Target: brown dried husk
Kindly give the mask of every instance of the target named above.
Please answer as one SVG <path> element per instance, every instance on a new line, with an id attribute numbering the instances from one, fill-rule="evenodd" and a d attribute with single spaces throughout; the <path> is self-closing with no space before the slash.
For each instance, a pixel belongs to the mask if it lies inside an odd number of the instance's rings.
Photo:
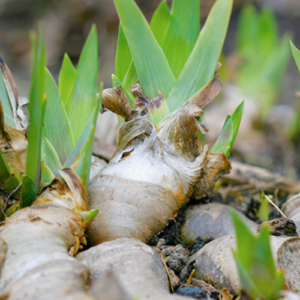
<path id="1" fill-rule="evenodd" d="M 236 249 L 236 241 L 235 236 L 229 235 L 217 239 L 207 244 L 200 250 L 190 258 L 190 262 L 195 261 L 194 266 L 195 270 L 194 277 L 210 283 L 220 289 L 224 287 L 229 289 L 233 289 L 236 293 L 240 292 L 239 278 L 234 257 L 233 256 L 232 249 Z M 298 237 L 283 237 L 271 236 L 270 239 L 271 248 L 275 263 L 278 269 L 283 269 L 285 273 L 285 283 L 290 290 L 299 293 L 300 291 L 300 238 Z"/>
<path id="2" fill-rule="evenodd" d="M 143 93 L 138 85 L 134 85 L 134 94 L 139 96 L 135 109 L 129 111 L 129 105 L 124 100 L 125 94 L 120 92 L 120 87 L 103 91 L 103 107 L 110 109 L 126 118 L 126 123 L 119 129 L 117 149 L 108 166 L 97 175 L 89 185 L 90 205 L 92 209 L 99 208 L 99 214 L 88 229 L 89 242 L 93 245 L 123 237 L 135 238 L 146 241 L 163 227 L 170 219 L 174 217 L 182 205 L 186 204 L 193 192 L 195 186 L 201 186 L 203 195 L 209 192 L 213 186 L 216 178 L 225 172 L 224 168 L 218 167 L 225 164 L 227 172 L 230 168 L 230 164 L 227 158 L 221 154 L 209 154 L 207 145 L 202 147 L 196 130 L 206 131 L 198 121 L 203 112 L 202 110 L 217 95 L 221 88 L 217 73 L 211 82 L 185 104 L 154 127 L 152 123 L 148 120 L 149 112 L 155 105 Z M 217 168 L 209 157 L 216 156 L 224 163 L 217 163 Z M 160 105 L 165 101 L 159 93 Z M 207 163 L 211 167 L 206 169 Z M 209 175 L 213 168 L 213 175 Z M 114 101 L 113 106 L 109 101 Z"/>
<path id="3" fill-rule="evenodd" d="M 92 299 L 86 289 L 89 276 L 89 269 L 73 257 L 77 252 L 81 242 L 85 241 L 84 231 L 85 225 L 76 210 L 87 210 L 88 202 L 87 194 L 80 178 L 70 169 L 66 169 L 60 172 L 66 183 L 56 179 L 49 185 L 44 188 L 32 206 L 18 211 L 6 220 L 0 229 L 0 238 L 5 241 L 7 248 L 4 262 L 1 268 L 0 287 L 0 299 L 41 299 L 45 300 L 62 299 Z"/>
<path id="4" fill-rule="evenodd" d="M 1 75 L 5 85 L 7 93 L 9 98 L 13 116 L 15 122 L 16 128 L 12 128 L 4 123 L 4 114 L 2 104 L 0 98 L 0 150 L 11 167 L 17 171 L 22 174 L 25 172 L 26 158 L 27 148 L 28 144 L 26 136 L 26 128 L 28 124 L 28 116 L 25 116 L 21 105 L 18 100 L 18 90 L 13 76 L 9 68 L 3 59 L 0 54 L 0 59 Z"/>
<path id="5" fill-rule="evenodd" d="M 4 157 L 11 167 L 17 171 L 22 174 L 25 173 L 26 159 L 27 149 L 28 143 L 25 132 L 26 131 L 13 128 L 9 126 L 4 123 L 4 115 L 1 100 L 0 103 L 0 150 Z"/>

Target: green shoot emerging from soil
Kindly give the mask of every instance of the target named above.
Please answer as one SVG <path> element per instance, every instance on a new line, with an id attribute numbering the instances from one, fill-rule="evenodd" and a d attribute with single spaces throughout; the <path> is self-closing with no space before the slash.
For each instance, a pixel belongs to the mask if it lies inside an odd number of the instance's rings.
<path id="1" fill-rule="evenodd" d="M 238 271 L 242 293 L 251 299 L 264 299 L 269 300 L 278 299 L 280 291 L 283 289 L 284 283 L 284 274 L 283 270 L 277 271 L 272 254 L 270 245 L 269 230 L 267 225 L 263 225 L 258 236 L 254 235 L 234 211 L 232 209 L 231 213 L 236 232 L 237 246 L 237 251 L 233 251 Z"/>
<path id="2" fill-rule="evenodd" d="M 190 99 L 206 85 L 212 78 L 216 69 L 225 38 L 232 6 L 232 0 L 218 0 L 212 9 L 201 32 L 199 27 L 200 21 L 200 9 L 199 0 L 186 1 L 180 0 L 174 0 L 170 11 L 165 0 L 161 2 L 154 14 L 149 25 L 138 7 L 133 0 L 114 0 L 120 20 L 120 24 L 116 58 L 116 75 L 112 76 L 113 87 L 122 86 L 133 108 L 136 99 L 131 92 L 130 86 L 138 81 L 147 97 L 154 98 L 160 92 L 164 99 L 155 107 L 151 108 L 149 120 L 155 125 L 176 110 Z M 239 105 L 232 117 L 228 116 L 223 129 L 220 139 L 214 149 L 218 153 L 223 151 L 228 156 L 239 126 L 243 105 Z M 120 125 L 124 122 L 120 116 Z"/>

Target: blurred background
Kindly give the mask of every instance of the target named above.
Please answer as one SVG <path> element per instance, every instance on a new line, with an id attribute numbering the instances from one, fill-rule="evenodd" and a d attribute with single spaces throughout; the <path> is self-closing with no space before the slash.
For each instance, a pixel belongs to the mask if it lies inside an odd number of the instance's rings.
<path id="1" fill-rule="evenodd" d="M 299 89 L 300 75 L 292 57 L 289 46 L 275 53 L 275 49 L 285 35 L 285 44 L 291 37 L 296 46 L 300 48 L 300 0 L 234 0 L 234 7 L 221 60 L 223 66 L 221 70 L 221 78 L 224 85 L 224 91 L 205 114 L 204 121 L 210 132 L 210 136 L 206 140 L 209 144 L 213 143 L 221 129 L 227 113 L 231 113 L 240 102 L 245 99 L 245 112 L 240 133 L 239 132 L 233 153 L 235 159 L 269 168 L 293 177 L 298 177 L 300 172 L 298 118 L 300 114 L 297 93 Z M 11 69 L 19 88 L 19 96 L 27 96 L 30 82 L 30 48 L 29 31 L 38 29 L 38 24 L 44 24 L 47 45 L 48 67 L 56 80 L 58 77 L 64 52 L 68 54 L 75 66 L 83 45 L 92 24 L 96 24 L 99 40 L 99 56 L 100 60 L 99 81 L 103 81 L 106 88 L 111 86 L 111 76 L 114 72 L 114 63 L 119 21 L 112 0 L 0 0 L 0 52 Z M 251 50 L 255 55 L 261 57 L 261 61 L 251 62 L 251 58 L 245 57 L 238 37 L 239 32 L 245 32 L 255 27 L 257 21 L 251 20 L 241 29 L 241 15 L 244 5 L 253 4 L 258 14 L 267 7 L 274 12 L 276 33 L 269 32 L 268 20 L 259 27 L 262 37 Z M 118 126 L 116 118 L 107 112 L 98 120 L 94 151 L 100 157 L 109 160 L 115 148 L 115 136 Z M 161 0 L 135 0 L 149 21 Z M 268 36 L 273 33 L 279 35 L 278 41 L 268 43 L 265 57 L 259 53 L 264 51 L 262 44 L 265 28 Z M 204 23 L 214 0 L 201 0 L 201 23 Z M 260 108 L 265 98 L 269 98 L 268 108 Z M 249 35 L 250 43 L 243 48 L 252 48 L 251 35 Z M 246 64 L 244 72 L 238 70 L 242 64 Z M 267 59 L 268 66 L 258 69 Z M 173 1 L 168 0 L 169 7 Z M 252 77 L 247 76 L 250 72 Z"/>

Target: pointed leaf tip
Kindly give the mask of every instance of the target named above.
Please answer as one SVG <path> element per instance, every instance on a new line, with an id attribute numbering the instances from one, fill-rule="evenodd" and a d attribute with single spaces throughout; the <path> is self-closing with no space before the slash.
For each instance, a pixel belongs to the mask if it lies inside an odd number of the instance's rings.
<path id="1" fill-rule="evenodd" d="M 290 41 L 291 48 L 293 56 L 299 72 L 300 72 L 300 52 L 298 48 L 294 45 L 292 41 Z"/>
<path id="2" fill-rule="evenodd" d="M 97 92 L 98 57 L 98 40 L 95 26 L 93 26 L 87 38 L 80 56 L 77 69 L 77 74 L 74 87 L 65 105 L 66 107 L 67 114 L 69 118 L 73 132 L 75 143 L 76 143 L 79 137 L 97 102 L 96 96 Z"/>
<path id="3" fill-rule="evenodd" d="M 82 222 L 84 227 L 86 227 L 94 220 L 97 215 L 99 211 L 99 209 L 93 209 L 95 210 L 87 211 L 82 211 L 78 210 L 76 211 L 82 218 Z"/>
<path id="4" fill-rule="evenodd" d="M 62 102 L 65 104 L 75 84 L 75 83 L 77 72 L 70 59 L 68 55 L 66 53 L 64 56 L 62 65 L 61 70 L 59 76 L 59 89 Z"/>

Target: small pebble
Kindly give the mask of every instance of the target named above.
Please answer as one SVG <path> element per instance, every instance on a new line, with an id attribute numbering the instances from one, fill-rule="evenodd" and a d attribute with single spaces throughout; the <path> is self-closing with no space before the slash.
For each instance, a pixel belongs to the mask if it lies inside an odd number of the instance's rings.
<path id="1" fill-rule="evenodd" d="M 205 290 L 200 288 L 194 287 L 179 287 L 176 291 L 175 293 L 184 296 L 188 296 L 192 297 L 196 299 L 205 299 L 207 298 Z"/>

